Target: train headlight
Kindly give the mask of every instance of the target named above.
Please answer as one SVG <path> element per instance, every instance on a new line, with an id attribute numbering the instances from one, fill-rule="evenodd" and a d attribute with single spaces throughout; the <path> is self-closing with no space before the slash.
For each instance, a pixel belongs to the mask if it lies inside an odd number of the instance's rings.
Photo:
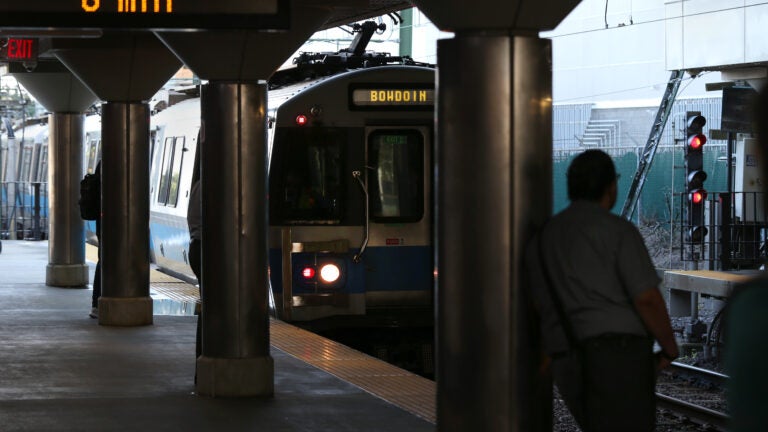
<path id="1" fill-rule="evenodd" d="M 337 282 L 341 275 L 341 272 L 338 266 L 334 264 L 327 264 L 322 266 L 320 270 L 320 277 L 324 282 L 329 283 Z"/>

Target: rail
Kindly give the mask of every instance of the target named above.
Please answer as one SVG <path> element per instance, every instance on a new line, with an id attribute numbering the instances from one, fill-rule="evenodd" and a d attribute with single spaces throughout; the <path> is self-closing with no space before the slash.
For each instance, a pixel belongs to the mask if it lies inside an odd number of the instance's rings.
<path id="1" fill-rule="evenodd" d="M 730 417 L 725 413 L 702 406 L 665 394 L 656 392 L 657 406 L 683 416 L 698 424 L 708 425 L 719 430 L 725 430 Z M 720 373 L 677 362 L 673 362 L 663 373 L 688 382 L 699 388 L 706 388 L 713 387 L 719 390 L 724 388 L 728 380 L 728 376 Z"/>
<path id="2" fill-rule="evenodd" d="M 686 364 L 677 362 L 673 362 L 668 369 L 670 373 L 691 377 L 709 382 L 713 384 L 721 387 L 725 385 L 729 378 L 728 376 L 714 371 L 700 368 Z"/>
<path id="3" fill-rule="evenodd" d="M 696 423 L 710 426 L 722 431 L 727 430 L 729 419 L 727 414 L 699 406 L 682 400 L 658 393 L 656 393 L 657 408 L 667 409 L 676 413 L 684 416 Z"/>

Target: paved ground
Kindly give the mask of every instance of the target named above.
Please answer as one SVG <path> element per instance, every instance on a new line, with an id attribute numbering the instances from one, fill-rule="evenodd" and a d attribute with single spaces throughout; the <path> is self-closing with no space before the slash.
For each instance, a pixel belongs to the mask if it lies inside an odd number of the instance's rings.
<path id="1" fill-rule="evenodd" d="M 195 318 L 187 316 L 156 316 L 152 327 L 114 328 L 102 326 L 88 316 L 91 290 L 55 288 L 44 286 L 48 242 L 4 241 L 0 261 L 0 432 L 23 431 L 306 431 L 433 431 L 433 425 L 274 348 L 272 352 L 275 363 L 275 396 L 270 398 L 219 399 L 195 396 L 193 383 Z"/>

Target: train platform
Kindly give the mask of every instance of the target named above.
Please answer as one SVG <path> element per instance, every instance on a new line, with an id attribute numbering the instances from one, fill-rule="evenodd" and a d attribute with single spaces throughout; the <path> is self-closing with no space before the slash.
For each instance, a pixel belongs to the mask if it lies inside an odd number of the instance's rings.
<path id="1" fill-rule="evenodd" d="M 101 326 L 88 316 L 92 290 L 49 287 L 44 284 L 47 261 L 47 242 L 4 241 L 0 261 L 0 417 L 0 431 L 217 431 L 431 431 L 435 429 L 434 383 L 331 341 L 276 320 L 271 321 L 272 354 L 274 361 L 274 396 L 266 398 L 212 398 L 197 396 L 193 385 L 196 317 L 189 315 L 156 315 L 164 309 L 155 308 L 154 324 L 150 326 L 122 328 Z M 189 291 L 179 282 L 164 281 L 159 284 L 179 283 L 179 291 L 166 287 L 160 299 L 166 304 L 174 303 L 168 293 Z"/>

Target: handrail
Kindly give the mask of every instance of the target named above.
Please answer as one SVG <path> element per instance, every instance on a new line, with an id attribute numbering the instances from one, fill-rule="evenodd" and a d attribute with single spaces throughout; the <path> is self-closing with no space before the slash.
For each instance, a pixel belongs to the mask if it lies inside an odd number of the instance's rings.
<path id="1" fill-rule="evenodd" d="M 359 263 L 366 248 L 369 240 L 369 195 L 366 187 L 362 179 L 362 175 L 361 171 L 352 171 L 352 176 L 357 180 L 361 187 L 363 191 L 365 198 L 365 214 L 364 237 L 363 242 L 358 253 L 353 256 L 353 263 Z"/>

